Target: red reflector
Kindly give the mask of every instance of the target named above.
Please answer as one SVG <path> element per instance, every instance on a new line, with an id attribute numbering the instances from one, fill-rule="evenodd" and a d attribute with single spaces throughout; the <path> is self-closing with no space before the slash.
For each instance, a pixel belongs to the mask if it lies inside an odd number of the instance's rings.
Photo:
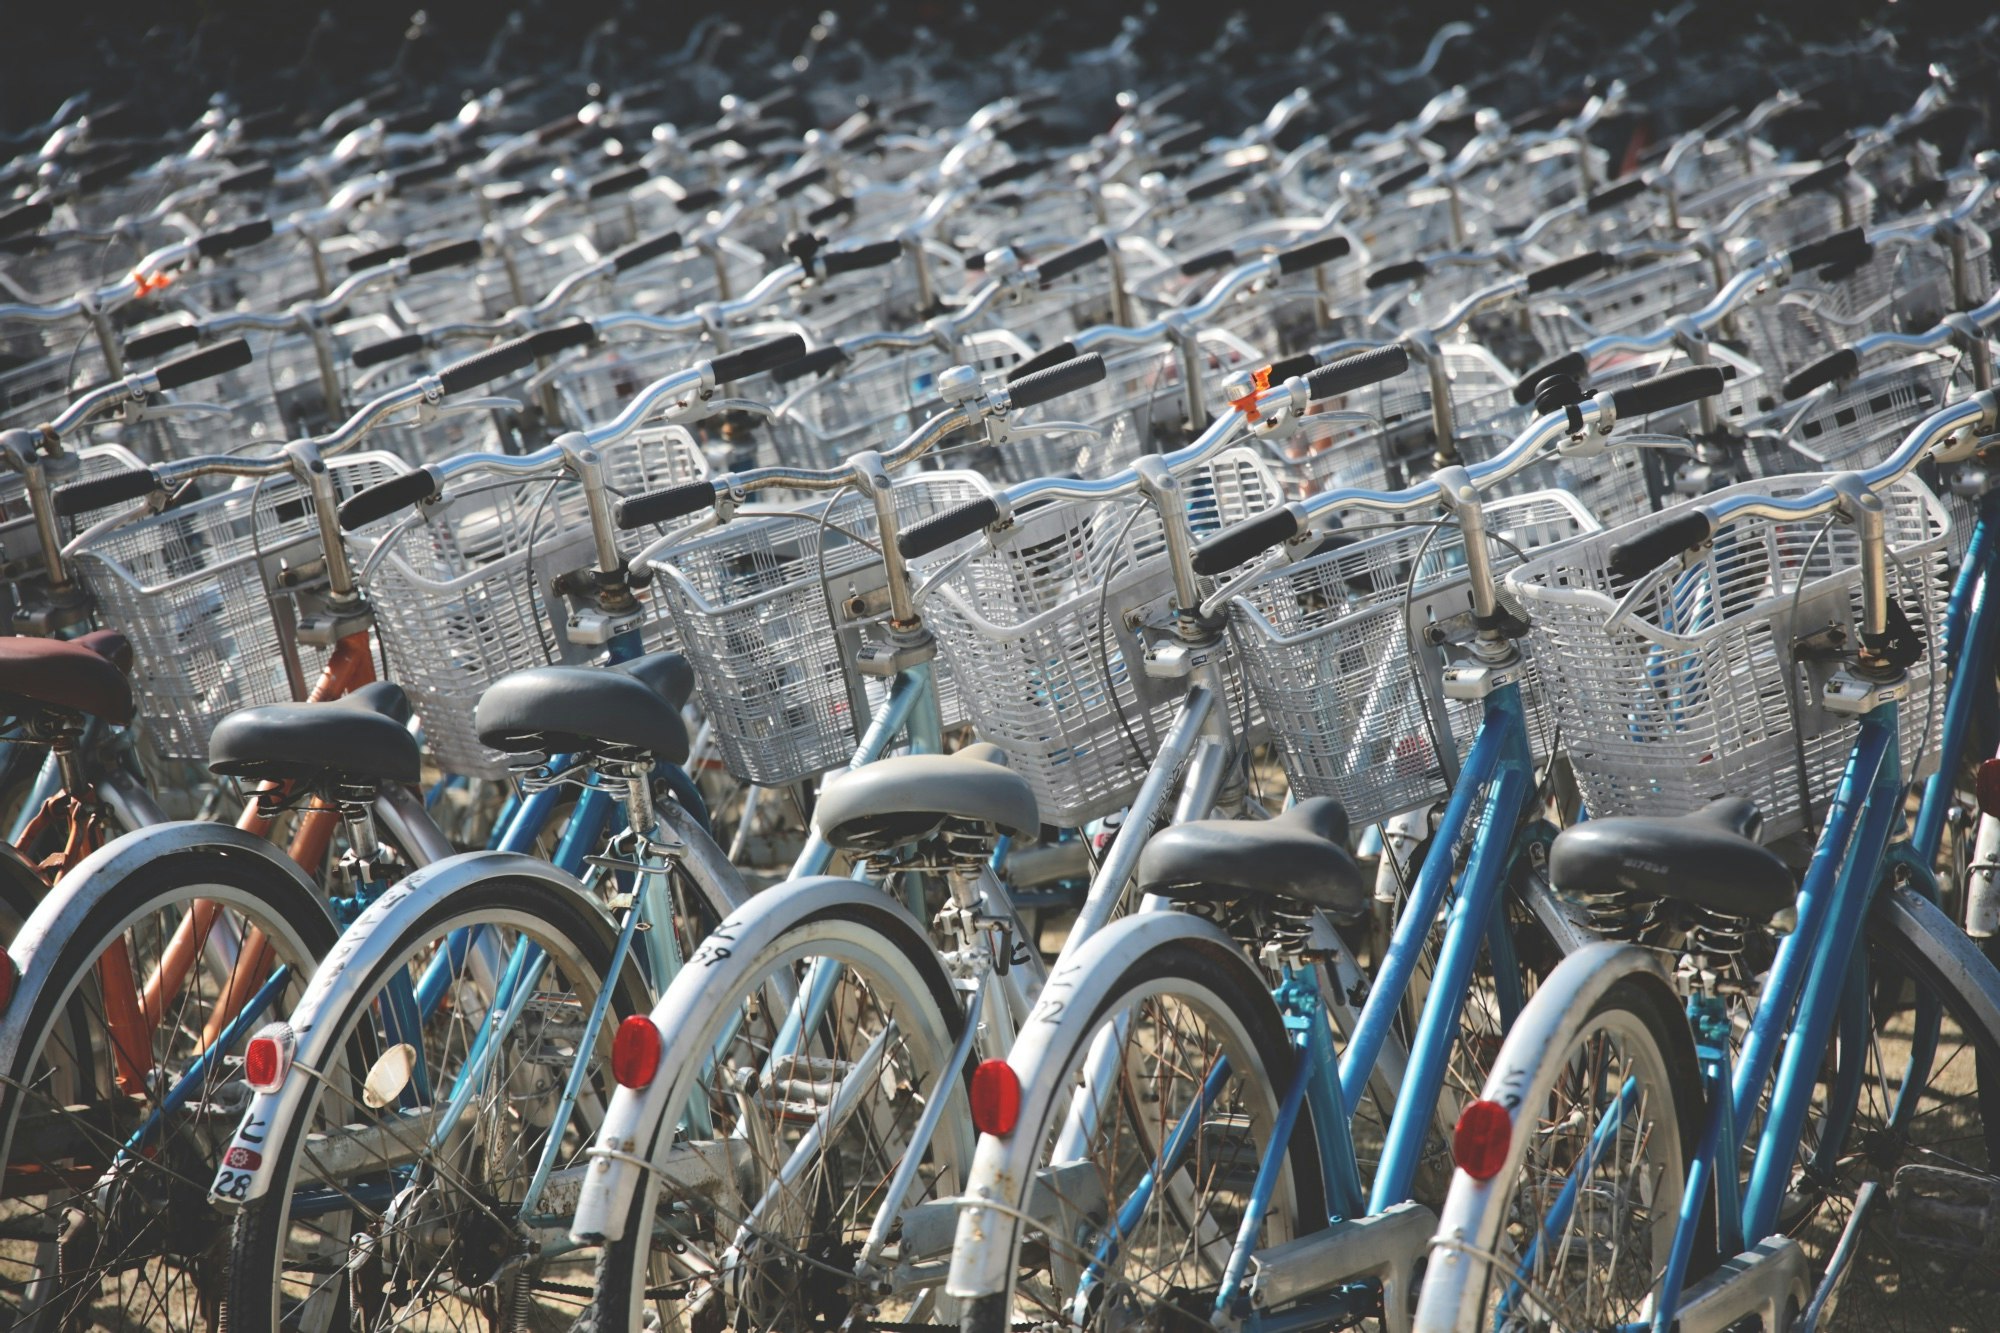
<path id="1" fill-rule="evenodd" d="M 1976 778 L 1976 795 L 1981 812 L 1986 815 L 2000 817 L 2000 759 L 1987 759 L 1979 765 Z"/>
<path id="2" fill-rule="evenodd" d="M 1455 1126 L 1452 1147 L 1454 1161 L 1459 1168 L 1477 1180 L 1487 1180 L 1498 1174 L 1505 1164 L 1511 1138 L 1511 1116 L 1501 1104 L 1485 1100 L 1476 1100 L 1467 1106 Z"/>
<path id="3" fill-rule="evenodd" d="M 983 1134 L 1006 1135 L 1013 1130 L 1018 1122 L 1021 1104 L 1021 1090 L 1018 1077 L 1005 1060 L 986 1059 L 976 1067 L 972 1080 L 970 1097 L 972 1118 L 976 1129 Z"/>
<path id="4" fill-rule="evenodd" d="M 662 1053 L 662 1038 L 648 1016 L 634 1015 L 622 1021 L 615 1033 L 612 1054 L 612 1071 L 615 1079 L 622 1086 L 636 1090 L 648 1087 L 657 1073 Z"/>
<path id="5" fill-rule="evenodd" d="M 274 1091 L 282 1080 L 282 1051 L 279 1043 L 274 1037 L 258 1036 L 251 1040 L 245 1051 L 243 1070 L 245 1082 L 255 1091 Z"/>
<path id="6" fill-rule="evenodd" d="M 18 967 L 7 952 L 0 951 L 0 1012 L 4 1012 L 10 1004 L 18 985 L 19 977 Z"/>

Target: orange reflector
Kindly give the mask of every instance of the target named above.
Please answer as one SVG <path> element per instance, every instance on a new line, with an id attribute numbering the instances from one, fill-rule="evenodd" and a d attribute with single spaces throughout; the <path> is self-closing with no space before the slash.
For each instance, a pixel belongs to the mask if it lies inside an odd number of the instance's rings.
<path id="1" fill-rule="evenodd" d="M 621 1086 L 636 1090 L 648 1087 L 657 1073 L 661 1057 L 663 1041 L 660 1034 L 647 1015 L 633 1015 L 622 1021 L 615 1033 L 612 1054 L 612 1073 Z"/>
<path id="2" fill-rule="evenodd" d="M 2000 817 L 2000 759 L 1987 759 L 1980 764 L 1976 776 L 1976 794 L 1980 811 L 1986 815 Z"/>
<path id="3" fill-rule="evenodd" d="M 1501 1104 L 1486 1100 L 1476 1100 L 1467 1106 L 1455 1126 L 1452 1145 L 1454 1161 L 1459 1168 L 1477 1180 L 1487 1180 L 1498 1174 L 1505 1164 L 1511 1138 L 1511 1116 Z"/>
<path id="4" fill-rule="evenodd" d="M 971 1111 L 975 1128 L 983 1134 L 1006 1135 L 1013 1130 L 1018 1122 L 1021 1104 L 1021 1090 L 1018 1077 L 1006 1060 L 986 1059 L 976 1067 L 971 1084 Z"/>

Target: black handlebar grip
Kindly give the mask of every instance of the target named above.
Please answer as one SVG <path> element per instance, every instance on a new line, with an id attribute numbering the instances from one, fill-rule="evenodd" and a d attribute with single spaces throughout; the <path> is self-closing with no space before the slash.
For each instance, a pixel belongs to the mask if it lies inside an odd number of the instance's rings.
<path id="1" fill-rule="evenodd" d="M 426 108 L 415 108 L 384 118 L 384 132 L 391 134 L 417 134 L 429 129 L 436 124 L 438 117 L 434 110 Z"/>
<path id="2" fill-rule="evenodd" d="M 447 366 L 437 374 L 444 393 L 452 394 L 483 385 L 534 365 L 537 357 L 532 335 L 526 335 L 502 343 Z"/>
<path id="3" fill-rule="evenodd" d="M 550 356 L 568 349 L 590 347 L 596 343 L 598 335 L 593 323 L 586 319 L 575 319 L 560 325 L 545 329 L 528 336 L 528 342 L 538 358 Z"/>
<path id="4" fill-rule="evenodd" d="M 535 142 L 542 145 L 548 145 L 582 132 L 587 127 L 581 116 L 572 113 L 542 126 L 531 133 Z"/>
<path id="5" fill-rule="evenodd" d="M 1412 259 L 1383 266 L 1368 274 L 1364 285 L 1371 290 L 1398 283 L 1417 280 L 1427 275 L 1429 269 L 1423 259 Z"/>
<path id="6" fill-rule="evenodd" d="M 216 187 L 219 193 L 248 193 L 263 189 L 273 182 L 275 174 L 275 166 L 269 161 L 254 163 L 227 174 L 217 179 Z"/>
<path id="7" fill-rule="evenodd" d="M 701 512 L 714 506 L 717 493 L 713 481 L 695 480 L 653 492 L 617 501 L 614 512 L 615 523 L 623 531 L 667 522 Z"/>
<path id="8" fill-rule="evenodd" d="M 1205 179 L 1188 186 L 1184 197 L 1190 203 L 1203 201 L 1231 190 L 1251 180 L 1256 173 L 1250 168 L 1238 168 Z"/>
<path id="9" fill-rule="evenodd" d="M 806 213 L 806 221 L 809 226 L 818 226 L 844 215 L 852 214 L 855 206 L 852 197 L 843 195 Z"/>
<path id="10" fill-rule="evenodd" d="M 1828 265 L 1863 262 L 1873 253 L 1862 227 L 1854 227 L 1797 247 L 1788 252 L 1787 257 L 1794 272 Z"/>
<path id="11" fill-rule="evenodd" d="M 1268 385 L 1277 386 L 1292 378 L 1308 374 L 1318 367 L 1320 363 L 1311 353 L 1300 353 L 1274 361 L 1268 368 L 1265 381 Z"/>
<path id="12" fill-rule="evenodd" d="M 440 179 L 453 173 L 459 165 L 446 158 L 418 164 L 392 173 L 387 187 L 390 194 L 397 195 L 416 186 Z"/>
<path id="13" fill-rule="evenodd" d="M 1079 354 L 1073 343 L 1066 340 L 1049 347 L 1012 367 L 1005 377 L 1010 384 L 1028 376 L 1075 359 Z"/>
<path id="14" fill-rule="evenodd" d="M 1039 163 L 1026 159 L 1019 159 L 1005 166 L 986 173 L 978 177 L 975 183 L 980 190 L 991 189 L 1025 179 L 1033 175 L 1041 168 Z"/>
<path id="15" fill-rule="evenodd" d="M 726 126 L 718 125 L 690 134 L 684 142 L 685 149 L 692 153 L 698 153 L 722 143 L 731 137 L 732 129 Z"/>
<path id="16" fill-rule="evenodd" d="M 1412 184 L 1426 174 L 1430 169 L 1429 162 L 1417 162 L 1390 175 L 1375 183 L 1374 188 L 1378 194 L 1385 195 L 1394 193 Z"/>
<path id="17" fill-rule="evenodd" d="M 651 260 L 674 252 L 682 248 L 682 237 L 678 231 L 670 231 L 647 239 L 636 241 L 614 252 L 609 258 L 613 273 L 621 274 Z"/>
<path id="18" fill-rule="evenodd" d="M 721 201 L 724 197 L 721 190 L 713 187 L 706 187 L 686 192 L 677 202 L 676 207 L 683 213 L 693 213 L 706 211 Z"/>
<path id="19" fill-rule="evenodd" d="M 894 240 L 888 240 L 835 251 L 822 252 L 819 261 L 827 277 L 885 266 L 898 260 L 902 254 L 902 242 Z"/>
<path id="20" fill-rule="evenodd" d="M 1635 174 L 1595 192 L 1587 196 L 1585 210 L 1587 214 L 1595 215 L 1616 207 L 1646 192 L 1650 187 L 1650 183 L 1644 176 Z"/>
<path id="21" fill-rule="evenodd" d="M 357 368 L 363 368 L 413 355 L 424 350 L 427 344 L 425 336 L 420 333 L 410 333 L 356 349 L 351 355 L 350 361 Z"/>
<path id="22" fill-rule="evenodd" d="M 1659 412 L 1720 394 L 1725 389 L 1725 375 L 1720 367 L 1710 365 L 1687 368 L 1612 391 L 1613 407 L 1621 419 Z"/>
<path id="23" fill-rule="evenodd" d="M 270 217 L 262 217 L 198 237 L 196 243 L 197 253 L 203 257 L 213 258 L 237 249 L 256 244 L 268 239 L 273 235 L 274 227 Z"/>
<path id="24" fill-rule="evenodd" d="M 1110 246 L 1104 237 L 1097 237 L 1052 256 L 1037 266 L 1037 273 L 1040 283 L 1045 286 L 1075 271 L 1108 255 Z"/>
<path id="25" fill-rule="evenodd" d="M 772 370 L 801 358 L 807 352 L 803 337 L 797 334 L 787 334 L 772 340 L 715 357 L 710 363 L 715 384 L 720 385 Z"/>
<path id="26" fill-rule="evenodd" d="M 406 257 L 408 253 L 408 245 L 401 243 L 393 243 L 355 256 L 347 262 L 347 271 L 352 274 L 383 266 L 395 260 Z"/>
<path id="27" fill-rule="evenodd" d="M 1102 355 L 1089 353 L 1057 365 L 1038 370 L 1010 381 L 1007 389 L 1011 409 L 1033 407 L 1073 391 L 1102 381 L 1107 373 Z"/>
<path id="28" fill-rule="evenodd" d="M 154 367 L 153 373 L 158 378 L 160 390 L 169 390 L 223 374 L 250 364 L 253 358 L 248 342 L 240 337 L 188 353 Z"/>
<path id="29" fill-rule="evenodd" d="M 1223 248 L 1204 253 L 1181 262 L 1178 270 L 1181 275 L 1190 277 L 1218 269 L 1232 266 L 1237 259 L 1232 249 Z"/>
<path id="30" fill-rule="evenodd" d="M 1062 98 L 1058 90 L 1047 87 L 1017 95 L 1015 100 L 1017 108 L 1025 113 L 1056 105 Z"/>
<path id="31" fill-rule="evenodd" d="M 413 276 L 426 274 L 476 262 L 484 253 L 483 243 L 478 238 L 437 243 L 409 256 L 409 271 Z"/>
<path id="32" fill-rule="evenodd" d="M 1792 181 L 1789 190 L 1790 197 L 1796 198 L 1806 193 L 1831 190 L 1852 173 L 1851 163 L 1841 158 Z"/>
<path id="33" fill-rule="evenodd" d="M 53 214 L 53 203 L 47 200 L 39 200 L 21 204 L 0 214 L 0 237 L 7 237 L 34 230 L 49 221 Z"/>
<path id="34" fill-rule="evenodd" d="M 1859 374 L 1860 364 L 1858 353 L 1853 348 L 1842 348 L 1797 372 L 1787 379 L 1782 386 L 1782 397 L 1788 401 L 1800 398 L 1822 386 L 1843 379 L 1851 379 Z"/>
<path id="35" fill-rule="evenodd" d="M 753 148 L 777 139 L 790 137 L 798 131 L 789 124 L 773 122 L 742 123 L 731 130 L 726 137 L 747 148 Z"/>
<path id="36" fill-rule="evenodd" d="M 1527 289 L 1529 293 L 1538 293 L 1555 288 L 1565 287 L 1576 281 L 1589 277 L 1612 265 L 1613 257 L 1601 251 L 1593 251 L 1554 262 L 1530 272 L 1527 276 Z"/>
<path id="37" fill-rule="evenodd" d="M 1588 374 L 1588 358 L 1581 351 L 1571 351 L 1528 371 L 1514 385 L 1512 395 L 1516 404 L 1523 405 L 1533 402 L 1541 382 L 1552 376 L 1564 376 L 1581 382 Z"/>
<path id="38" fill-rule="evenodd" d="M 1351 243 L 1346 236 L 1330 236 L 1278 253 L 1278 265 L 1280 274 L 1290 274 L 1312 268 L 1345 256 L 1351 252 Z"/>
<path id="39" fill-rule="evenodd" d="M 200 335 L 198 323 L 180 323 L 129 339 L 124 344 L 125 357 L 131 362 L 145 362 L 198 340 Z"/>
<path id="40" fill-rule="evenodd" d="M 345 531 L 352 531 L 421 503 L 438 493 L 440 481 L 428 468 L 421 468 L 361 490 L 341 504 L 338 511 L 339 526 Z"/>
<path id="41" fill-rule="evenodd" d="M 72 516 L 111 505 L 143 498 L 162 488 L 159 479 L 149 468 L 113 473 L 64 486 L 55 491 L 54 502 L 57 513 L 65 517 Z"/>
<path id="42" fill-rule="evenodd" d="M 791 176 L 776 185 L 773 189 L 774 196 L 781 200 L 790 198 L 811 186 L 822 183 L 827 177 L 827 167 L 819 166 Z"/>
<path id="43" fill-rule="evenodd" d="M 651 174 L 644 166 L 634 166 L 613 170 L 591 180 L 586 187 L 586 197 L 591 200 L 597 200 L 616 194 L 629 192 L 651 179 Z"/>
<path id="44" fill-rule="evenodd" d="M 1607 567 L 1613 577 L 1631 581 L 1688 551 L 1700 547 L 1713 537 L 1713 527 L 1708 515 L 1698 507 L 1691 507 L 1668 515 L 1636 536 L 1613 544 L 1607 553 Z"/>
<path id="45" fill-rule="evenodd" d="M 771 371 L 773 381 L 781 384 L 790 383 L 809 376 L 823 373 L 848 360 L 848 354 L 837 345 L 830 345 L 812 351 Z"/>
<path id="46" fill-rule="evenodd" d="M 916 559 L 950 545 L 999 521 L 1000 513 L 997 502 L 991 497 L 982 497 L 913 524 L 899 531 L 896 539 L 899 552 L 905 559 Z"/>
<path id="47" fill-rule="evenodd" d="M 1297 514 L 1287 506 L 1280 506 L 1239 521 L 1197 544 L 1192 554 L 1192 566 L 1198 574 L 1211 577 L 1226 574 L 1298 534 L 1299 526 Z"/>
<path id="48" fill-rule="evenodd" d="M 1404 373 L 1409 367 L 1408 349 L 1399 343 L 1347 356 L 1309 372 L 1305 377 L 1310 399 L 1316 401 L 1380 382 Z"/>

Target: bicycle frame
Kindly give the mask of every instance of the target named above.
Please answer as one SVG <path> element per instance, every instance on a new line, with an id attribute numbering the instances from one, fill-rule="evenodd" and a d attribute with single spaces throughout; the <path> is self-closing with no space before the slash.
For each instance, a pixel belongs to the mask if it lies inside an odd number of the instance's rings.
<path id="1" fill-rule="evenodd" d="M 1504 920 L 1495 913 L 1515 863 L 1521 820 L 1536 785 L 1520 686 L 1511 683 L 1494 690 L 1411 897 L 1402 914 L 1353 1034 L 1337 1061 L 1322 1008 L 1338 998 L 1326 996 L 1318 972 L 1310 982 L 1290 972 L 1274 993 L 1300 1061 L 1285 1095 L 1215 1299 L 1215 1318 L 1260 1333 L 1320 1324 L 1356 1312 L 1354 1298 L 1343 1293 L 1268 1316 L 1241 1309 L 1259 1222 L 1271 1206 L 1301 1104 L 1311 1105 L 1330 1224 L 1385 1213 L 1406 1202 L 1432 1125 L 1480 943 L 1490 948 L 1504 1022 L 1510 1026 L 1524 1003 Z M 1435 966 L 1371 1191 L 1364 1202 L 1352 1137 L 1352 1114 L 1361 1101 L 1448 892 L 1453 893 Z M 1177 1125 L 1147 1181 L 1165 1178 L 1176 1168 L 1175 1149 L 1183 1137 Z M 1451 852 L 1468 832 L 1474 840 L 1463 873 L 1453 877 Z M 1314 1280 L 1321 1289 L 1355 1280 L 1352 1274 L 1336 1271 Z M 1120 1233 L 1137 1223 L 1138 1210 L 1129 1206 L 1120 1218 Z M 1429 1228 L 1410 1240 L 1420 1253 Z M 1186 1115 L 1201 1116 L 1205 1095 Z"/>

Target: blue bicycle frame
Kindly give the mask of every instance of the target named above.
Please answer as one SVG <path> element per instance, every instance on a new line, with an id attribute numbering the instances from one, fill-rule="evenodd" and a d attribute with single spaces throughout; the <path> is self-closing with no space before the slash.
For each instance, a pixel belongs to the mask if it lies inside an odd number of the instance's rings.
<path id="1" fill-rule="evenodd" d="M 1711 1183 L 1718 1189 L 1718 1247 L 1730 1254 L 1774 1231 L 1830 1038 L 1840 1023 L 1844 1050 L 1858 1050 L 1869 1023 L 1864 955 L 1855 948 L 1883 873 L 1899 868 L 1935 900 L 1934 866 L 1958 774 L 1975 723 L 1994 719 L 1995 638 L 1991 594 L 2000 563 L 2000 491 L 1986 494 L 1947 607 L 1940 660 L 1956 663 L 1945 703 L 1937 771 L 1927 780 L 1910 839 L 1891 845 L 1905 818 L 1899 703 L 1884 703 L 1865 715 L 1798 894 L 1796 928 L 1780 940 L 1749 1034 L 1731 1070 L 1727 1024 L 1714 1001 L 1698 996 L 1688 1006 L 1710 1109 L 1690 1169 L 1653 1329 L 1671 1328 Z M 1816 1154 L 1837 1156 L 1844 1146 L 1862 1071 L 1858 1062 L 1844 1059 L 1836 1070 Z M 1898 1122 L 1913 1112 L 1935 1051 L 1939 1016 L 1920 1012 L 1910 1060 L 1892 1115 Z M 1776 1073 L 1747 1183 L 1737 1175 L 1737 1136 L 1754 1114 L 1775 1066 Z M 1560 1228 L 1567 1187 L 1544 1226 Z"/>
<path id="2" fill-rule="evenodd" d="M 1407 1200 L 1429 1136 L 1480 946 L 1488 945 L 1503 1021 L 1510 1026 L 1525 1002 L 1504 915 L 1496 910 L 1516 863 L 1523 820 L 1536 786 L 1524 705 L 1518 684 L 1507 684 L 1488 696 L 1479 729 L 1345 1051 L 1336 1060 L 1317 982 L 1290 973 L 1274 993 L 1298 1058 L 1244 1214 L 1246 1221 L 1224 1269 L 1214 1308 L 1218 1318 L 1232 1317 L 1249 1333 L 1316 1327 L 1358 1312 L 1373 1296 L 1346 1290 L 1280 1313 L 1266 1314 L 1243 1309 L 1243 1284 L 1259 1224 L 1271 1205 L 1301 1104 L 1311 1106 L 1330 1224 L 1382 1212 Z M 1363 1201 L 1351 1124 L 1441 910 L 1446 912 L 1442 939 L 1371 1191 Z M 1148 1180 L 1167 1178 L 1177 1164 L 1170 1153 L 1183 1137 L 1172 1133 Z M 1470 851 L 1462 872 L 1455 875 L 1453 850 L 1470 835 Z M 1138 1220 L 1121 1216 L 1114 1246 Z M 1198 1118 L 1205 1108 L 1206 1095 L 1186 1115 Z"/>

